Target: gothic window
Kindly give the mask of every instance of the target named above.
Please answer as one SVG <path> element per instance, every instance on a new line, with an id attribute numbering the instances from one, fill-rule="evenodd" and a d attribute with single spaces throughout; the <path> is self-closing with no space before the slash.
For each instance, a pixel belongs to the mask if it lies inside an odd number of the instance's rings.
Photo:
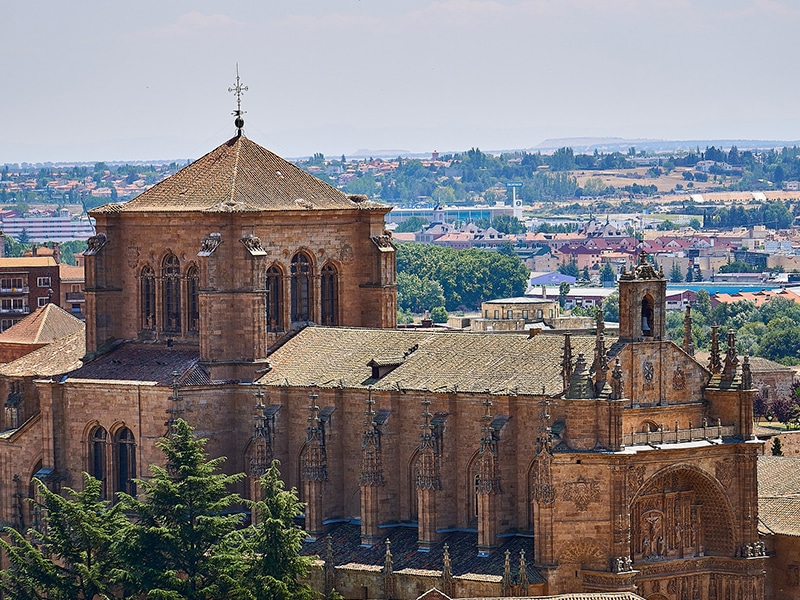
<path id="1" fill-rule="evenodd" d="M 142 269 L 141 276 L 141 303 L 142 325 L 142 330 L 154 330 L 156 322 L 155 307 L 156 300 L 155 281 L 155 272 L 151 267 L 146 266 Z"/>
<path id="2" fill-rule="evenodd" d="M 180 275 L 180 266 L 178 257 L 171 254 L 165 257 L 162 266 L 163 290 L 163 330 L 167 332 L 180 332 L 181 328 Z"/>
<path id="3" fill-rule="evenodd" d="M 295 255 L 291 261 L 291 297 L 292 321 L 307 321 L 311 320 L 310 306 L 311 304 L 311 262 L 308 256 L 302 252 Z"/>
<path id="4" fill-rule="evenodd" d="M 117 434 L 117 442 L 115 446 L 115 465 L 117 473 L 116 491 L 121 491 L 132 495 L 136 494 L 135 484 L 133 480 L 136 476 L 136 450 L 134 437 L 130 429 L 124 428 Z"/>
<path id="5" fill-rule="evenodd" d="M 266 271 L 266 324 L 268 332 L 283 331 L 283 297 L 282 274 L 278 267 L 274 265 Z"/>
<path id="6" fill-rule="evenodd" d="M 187 275 L 188 327 L 189 331 L 197 332 L 199 329 L 199 275 L 197 267 L 193 266 L 188 269 Z"/>
<path id="7" fill-rule="evenodd" d="M 96 427 L 90 435 L 89 444 L 89 474 L 104 483 L 106 477 L 105 462 L 106 451 L 107 433 L 105 429 L 101 427 Z"/>
<path id="8" fill-rule="evenodd" d="M 322 311 L 321 320 L 323 325 L 338 325 L 337 315 L 338 307 L 338 280 L 336 268 L 327 263 L 322 269 L 321 282 L 321 289 Z"/>

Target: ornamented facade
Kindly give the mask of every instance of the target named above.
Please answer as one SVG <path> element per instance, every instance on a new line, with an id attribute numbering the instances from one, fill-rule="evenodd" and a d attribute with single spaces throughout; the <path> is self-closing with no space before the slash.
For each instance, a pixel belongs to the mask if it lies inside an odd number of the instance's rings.
<path id="1" fill-rule="evenodd" d="M 102 479 L 107 498 L 119 491 L 135 492 L 134 478 L 147 476 L 149 464 L 162 460 L 155 444 L 177 415 L 189 420 L 214 456 L 227 456 L 226 470 L 249 474 L 239 492 L 249 497 L 257 493 L 256 479 L 271 459 L 278 459 L 287 485 L 297 487 L 306 505 L 307 552 L 319 555 L 324 565 L 313 582 L 322 590 L 335 588 L 347 598 L 414 598 L 434 586 L 453 597 L 523 596 L 548 593 L 634 591 L 651 600 L 763 600 L 765 561 L 757 530 L 756 442 L 751 442 L 753 392 L 748 361 L 737 359 L 733 336 L 716 345 L 708 368 L 693 359 L 690 338 L 682 348 L 665 339 L 665 278 L 644 259 L 620 280 L 620 336 L 607 339 L 600 321 L 594 331 L 554 334 L 443 333 L 395 330 L 396 300 L 394 244 L 382 227 L 389 208 L 333 189 L 239 135 L 129 203 L 107 205 L 91 213 L 98 225 L 86 257 L 86 359 L 80 369 L 38 383 L 36 414 L 1 437 L 0 513 L 4 521 L 27 527 L 36 521 L 19 500 L 36 474 L 54 488 L 80 485 L 82 470 Z"/>

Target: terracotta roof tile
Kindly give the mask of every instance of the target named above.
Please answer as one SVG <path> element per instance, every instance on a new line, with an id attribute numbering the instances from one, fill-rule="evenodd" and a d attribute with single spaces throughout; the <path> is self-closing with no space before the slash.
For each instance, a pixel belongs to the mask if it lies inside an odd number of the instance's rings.
<path id="1" fill-rule="evenodd" d="M 85 334 L 83 326 L 80 330 L 36 350 L 12 362 L 0 367 L 0 375 L 15 377 L 50 377 L 67 373 L 79 368 L 82 364 L 81 359 L 85 354 Z"/>
<path id="2" fill-rule="evenodd" d="M 192 346 L 175 346 L 171 347 L 161 344 L 126 343 L 96 359 L 70 374 L 70 379 L 149 382 L 164 386 L 172 386 L 173 372 L 178 371 L 180 385 L 208 385 L 212 383 L 204 369 L 199 364 L 199 348 Z"/>
<path id="3" fill-rule="evenodd" d="M 5 331 L 0 334 L 0 343 L 27 343 L 34 344 L 49 343 L 67 336 L 78 331 L 84 331 L 84 323 L 62 309 L 58 305 L 51 303 L 38 309 Z"/>
<path id="4" fill-rule="evenodd" d="M 390 207 L 370 201 L 362 196 L 349 196 L 262 147 L 244 136 L 236 136 L 127 203 L 104 205 L 91 213 L 183 211 L 228 212 L 381 208 L 388 212 Z"/>
<path id="5" fill-rule="evenodd" d="M 63 264 L 59 264 L 59 275 L 62 281 L 65 280 L 78 280 L 83 281 L 85 278 L 85 274 L 84 267 L 71 265 L 61 263 Z"/>
<path id="6" fill-rule="evenodd" d="M 481 393 L 487 389 L 496 394 L 515 393 L 533 395 L 562 393 L 563 389 L 560 361 L 564 342 L 564 335 L 538 335 L 532 338 L 525 334 L 509 334 L 442 332 L 431 330 L 405 330 L 307 327 L 274 352 L 269 358 L 272 369 L 260 379 L 260 384 L 279 385 L 360 388 L 424 390 L 437 391 L 454 390 Z M 371 360 L 405 355 L 405 361 L 380 379 L 372 379 Z M 594 336 L 572 335 L 572 356 L 582 352 L 591 359 L 595 342 Z"/>
<path id="7" fill-rule="evenodd" d="M 787 535 L 800 536 L 800 458 L 768 456 L 759 456 L 758 461 L 758 478 L 759 512 L 760 529 L 765 532 Z"/>

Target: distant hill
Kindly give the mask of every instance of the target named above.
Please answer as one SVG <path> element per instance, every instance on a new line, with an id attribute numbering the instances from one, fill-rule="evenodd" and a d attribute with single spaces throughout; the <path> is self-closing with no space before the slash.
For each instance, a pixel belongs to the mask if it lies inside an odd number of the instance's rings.
<path id="1" fill-rule="evenodd" d="M 627 152 L 630 147 L 635 147 L 637 151 L 660 152 L 672 152 L 682 150 L 704 149 L 709 146 L 728 148 L 734 145 L 740 150 L 767 149 L 788 146 L 800 145 L 800 141 L 763 140 L 719 139 L 696 140 L 629 139 L 614 137 L 593 138 L 589 137 L 547 139 L 529 150 L 545 152 L 553 151 L 563 147 L 571 147 L 574 152 L 587 153 L 596 150 L 603 152 Z"/>

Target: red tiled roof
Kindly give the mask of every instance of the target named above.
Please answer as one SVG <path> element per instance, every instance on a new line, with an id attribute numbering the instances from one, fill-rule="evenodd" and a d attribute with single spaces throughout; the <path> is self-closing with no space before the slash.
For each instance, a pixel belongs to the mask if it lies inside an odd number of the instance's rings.
<path id="1" fill-rule="evenodd" d="M 0 334 L 0 343 L 18 343 L 36 344 L 49 343 L 84 329 L 83 323 L 55 304 L 51 303 L 38 309 L 5 331 Z"/>

